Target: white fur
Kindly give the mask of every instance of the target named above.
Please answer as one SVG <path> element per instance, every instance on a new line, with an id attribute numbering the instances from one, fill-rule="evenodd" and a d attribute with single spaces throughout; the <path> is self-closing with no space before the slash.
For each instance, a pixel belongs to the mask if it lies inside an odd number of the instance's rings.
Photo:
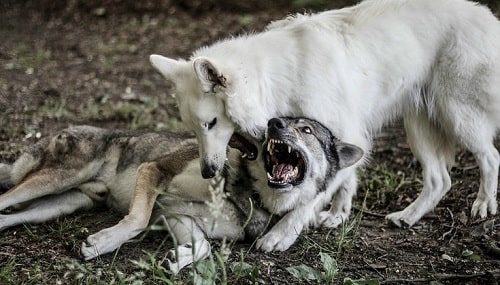
<path id="1" fill-rule="evenodd" d="M 189 61 L 178 61 L 155 55 L 151 55 L 151 62 L 167 79 L 173 82 L 182 118 L 187 127 L 195 132 L 200 143 L 201 164 L 204 176 L 209 177 L 219 172 L 226 157 L 225 146 L 234 130 L 250 134 L 256 138 L 261 138 L 267 122 L 271 117 L 286 116 L 305 116 L 323 123 L 341 140 L 361 147 L 365 153 L 369 153 L 372 137 L 385 123 L 403 116 L 411 148 L 423 167 L 424 184 L 421 196 L 403 211 L 391 214 L 387 218 L 397 225 L 412 225 L 433 208 L 450 188 L 451 184 L 447 168 L 455 153 L 455 146 L 459 145 L 472 152 L 478 162 L 481 174 L 481 182 L 477 198 L 472 207 L 472 215 L 483 217 L 497 212 L 497 177 L 500 157 L 492 142 L 500 123 L 500 25 L 488 9 L 475 3 L 459 0 L 369 0 L 352 7 L 310 15 L 301 15 L 273 23 L 264 32 L 224 40 L 196 51 Z M 356 186 L 355 171 L 348 167 L 340 177 L 345 177 L 337 187 L 342 187 L 332 207 L 333 216 L 321 215 L 326 225 L 337 226 L 339 221 L 347 218 Z M 217 117 L 217 124 L 210 128 L 208 123 Z M 215 78 L 223 79 L 221 84 Z"/>

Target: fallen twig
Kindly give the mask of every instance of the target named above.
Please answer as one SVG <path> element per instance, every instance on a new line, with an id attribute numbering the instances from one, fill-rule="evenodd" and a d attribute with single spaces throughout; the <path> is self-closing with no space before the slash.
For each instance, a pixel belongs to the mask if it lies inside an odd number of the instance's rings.
<path id="1" fill-rule="evenodd" d="M 354 206 L 353 205 L 353 209 L 354 209 L 363 213 L 364 214 L 366 214 L 372 216 L 385 218 L 386 215 L 373 212 L 369 211 L 369 210 Z"/>

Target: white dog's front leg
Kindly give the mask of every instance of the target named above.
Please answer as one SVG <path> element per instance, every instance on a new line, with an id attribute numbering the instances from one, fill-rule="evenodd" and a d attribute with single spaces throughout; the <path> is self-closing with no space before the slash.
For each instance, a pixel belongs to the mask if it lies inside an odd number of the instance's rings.
<path id="1" fill-rule="evenodd" d="M 411 227 L 417 222 L 427 213 L 433 210 L 442 198 L 451 187 L 451 180 L 448 172 L 447 165 L 454 159 L 455 149 L 452 143 L 450 144 L 442 130 L 438 128 L 428 119 L 426 114 L 420 114 L 406 113 L 404 121 L 410 147 L 422 166 L 423 179 L 424 183 L 423 188 L 417 199 L 402 211 L 391 213 L 385 218 L 398 227 Z"/>

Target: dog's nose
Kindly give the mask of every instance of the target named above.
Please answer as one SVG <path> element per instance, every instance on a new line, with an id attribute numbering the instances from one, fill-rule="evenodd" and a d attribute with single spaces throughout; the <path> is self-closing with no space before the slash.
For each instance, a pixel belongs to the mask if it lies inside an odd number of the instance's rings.
<path id="1" fill-rule="evenodd" d="M 285 123 L 282 119 L 278 118 L 273 118 L 268 121 L 268 128 L 272 128 L 281 129 L 285 128 Z"/>
<path id="2" fill-rule="evenodd" d="M 211 165 L 206 165 L 202 166 L 201 174 L 204 179 L 208 179 L 212 178 L 216 176 L 218 171 L 217 172 L 218 168 L 214 165 L 210 164 Z"/>

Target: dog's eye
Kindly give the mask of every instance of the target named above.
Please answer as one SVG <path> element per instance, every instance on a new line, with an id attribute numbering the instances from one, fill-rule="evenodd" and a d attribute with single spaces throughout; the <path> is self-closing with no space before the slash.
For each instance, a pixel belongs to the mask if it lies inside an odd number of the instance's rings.
<path id="1" fill-rule="evenodd" d="M 217 122 L 217 118 L 214 118 L 213 120 L 209 122 L 205 122 L 204 125 L 205 128 L 209 130 L 210 130 L 215 126 Z"/>
<path id="2" fill-rule="evenodd" d="M 307 126 L 303 127 L 301 129 L 302 132 L 307 134 L 311 134 L 312 132 L 311 128 Z"/>

